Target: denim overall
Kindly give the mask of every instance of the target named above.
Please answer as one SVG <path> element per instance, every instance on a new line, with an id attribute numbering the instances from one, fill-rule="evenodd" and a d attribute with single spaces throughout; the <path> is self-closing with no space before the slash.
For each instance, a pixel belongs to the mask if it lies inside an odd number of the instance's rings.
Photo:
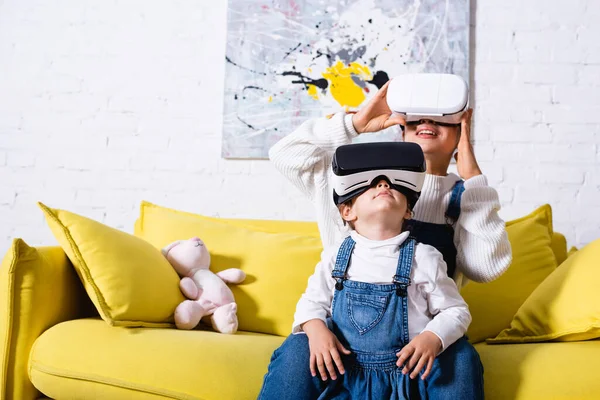
<path id="1" fill-rule="evenodd" d="M 415 240 L 409 237 L 400 247 L 398 263 L 395 275 L 390 278 L 391 284 L 376 284 L 354 281 L 346 279 L 350 259 L 355 243 L 351 237 L 347 237 L 340 248 L 332 275 L 336 282 L 333 300 L 331 322 L 333 331 L 344 347 L 352 351 L 351 355 L 342 357 L 346 371 L 338 385 L 329 385 L 320 398 L 327 399 L 347 398 L 358 399 L 408 399 L 410 391 L 410 379 L 396 366 L 397 354 L 409 341 L 407 297 L 407 288 L 410 284 L 410 277 L 415 245 Z"/>
<path id="2" fill-rule="evenodd" d="M 335 381 L 322 382 L 319 376 L 312 378 L 309 368 L 310 352 L 306 335 L 290 335 L 278 349 L 274 352 L 259 396 L 260 400 L 280 399 L 313 400 L 317 398 L 323 399 L 332 397 L 343 398 L 345 392 L 349 398 L 350 392 L 340 389 L 345 380 L 340 377 Z M 436 358 L 432 372 L 424 383 L 418 378 L 412 381 L 410 390 L 412 398 L 431 399 L 483 399 L 483 373 L 479 355 L 465 338 L 461 338 Z M 456 249 L 454 245 L 454 228 L 449 224 L 437 224 L 411 220 L 407 220 L 404 229 L 410 229 L 411 235 L 419 242 L 431 245 L 441 252 L 448 268 L 448 276 L 453 277 L 456 267 Z M 460 200 L 464 190 L 463 181 L 457 181 L 452 190 L 451 197 L 446 213 L 447 222 L 456 221 L 460 213 Z M 400 398 L 406 394 L 408 383 L 397 382 L 397 386 L 389 388 L 397 391 L 391 394 Z M 406 342 L 407 338 L 403 336 L 406 329 L 403 324 L 392 332 L 400 332 L 402 341 Z M 389 344 L 384 341 L 379 344 L 383 347 Z M 362 394 L 353 398 L 363 399 Z M 334 300 L 333 307 L 339 307 Z M 362 356 L 356 356 L 359 362 Z M 389 366 L 389 361 L 383 365 Z M 347 372 L 352 368 L 346 367 Z M 343 336 L 338 336 L 341 341 Z"/>

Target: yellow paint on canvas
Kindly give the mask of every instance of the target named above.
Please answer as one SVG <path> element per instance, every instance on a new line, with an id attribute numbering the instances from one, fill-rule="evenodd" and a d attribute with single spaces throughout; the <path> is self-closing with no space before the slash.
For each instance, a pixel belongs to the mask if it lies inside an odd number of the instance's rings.
<path id="1" fill-rule="evenodd" d="M 317 90 L 317 87 L 314 85 L 310 85 L 309 83 L 308 88 L 308 93 L 313 99 L 318 100 L 319 98 Z"/>
<path id="2" fill-rule="evenodd" d="M 358 107 L 366 98 L 364 90 L 353 81 L 352 76 L 355 75 L 364 81 L 373 79 L 372 74 L 367 66 L 354 62 L 349 65 L 346 65 L 339 61 L 334 65 L 326 69 L 322 76 L 328 80 L 330 92 L 336 101 L 343 107 Z"/>
<path id="3" fill-rule="evenodd" d="M 271 96 L 269 96 L 268 101 L 269 103 L 273 101 L 273 97 Z"/>

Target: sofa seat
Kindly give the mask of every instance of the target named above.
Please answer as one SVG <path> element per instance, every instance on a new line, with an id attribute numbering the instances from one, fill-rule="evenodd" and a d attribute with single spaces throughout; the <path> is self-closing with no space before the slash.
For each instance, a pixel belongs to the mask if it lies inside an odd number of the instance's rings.
<path id="1" fill-rule="evenodd" d="M 36 341 L 30 354 L 29 371 L 31 382 L 48 397 L 55 398 L 89 399 L 94 398 L 129 399 L 174 398 L 179 399 L 256 399 L 271 354 L 283 341 L 284 337 L 239 331 L 236 335 L 225 335 L 207 331 L 182 331 L 174 329 L 131 328 L 112 327 L 97 317 L 67 321 L 54 326 L 41 335 Z M 580 342 L 489 345 L 481 343 L 475 345 L 484 365 L 486 399 L 593 399 L 600 390 L 600 382 L 595 371 L 600 370 L 600 340 Z"/>
<path id="2" fill-rule="evenodd" d="M 147 399 L 158 398 L 193 399 L 256 399 L 272 352 L 283 342 L 284 337 L 239 331 L 236 335 L 226 335 L 202 330 L 184 331 L 173 329 L 131 328 L 113 327 L 100 319 L 90 318 L 67 321 L 54 326 L 46 331 L 36 340 L 30 354 L 29 373 L 32 383 L 49 398 L 90 399 L 94 398 L 115 399 Z"/>
<path id="3" fill-rule="evenodd" d="M 513 344 L 491 345 L 480 343 L 475 345 L 484 366 L 484 375 L 486 400 L 503 399 L 597 399 L 600 392 L 600 381 L 598 373 L 600 369 L 600 340 L 574 342 L 553 342 L 522 344 Z"/>

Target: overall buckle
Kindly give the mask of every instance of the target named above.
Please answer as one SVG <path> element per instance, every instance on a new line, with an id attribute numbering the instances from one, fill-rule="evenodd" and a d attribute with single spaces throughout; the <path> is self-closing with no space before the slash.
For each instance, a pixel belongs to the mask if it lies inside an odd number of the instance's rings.
<path id="1" fill-rule="evenodd" d="M 393 283 L 397 286 L 396 290 L 396 294 L 401 297 L 406 297 L 407 295 L 407 289 L 411 284 L 411 279 L 408 277 L 401 276 L 399 275 L 395 275 L 393 279 Z"/>

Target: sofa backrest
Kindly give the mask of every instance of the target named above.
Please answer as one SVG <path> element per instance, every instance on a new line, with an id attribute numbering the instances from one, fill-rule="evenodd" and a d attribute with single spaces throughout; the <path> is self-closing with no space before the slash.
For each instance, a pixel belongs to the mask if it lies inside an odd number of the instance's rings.
<path id="1" fill-rule="evenodd" d="M 564 235 L 558 232 L 554 232 L 552 236 L 551 246 L 557 261 L 557 265 L 559 265 L 566 260 L 567 256 L 567 244 L 566 239 Z"/>

